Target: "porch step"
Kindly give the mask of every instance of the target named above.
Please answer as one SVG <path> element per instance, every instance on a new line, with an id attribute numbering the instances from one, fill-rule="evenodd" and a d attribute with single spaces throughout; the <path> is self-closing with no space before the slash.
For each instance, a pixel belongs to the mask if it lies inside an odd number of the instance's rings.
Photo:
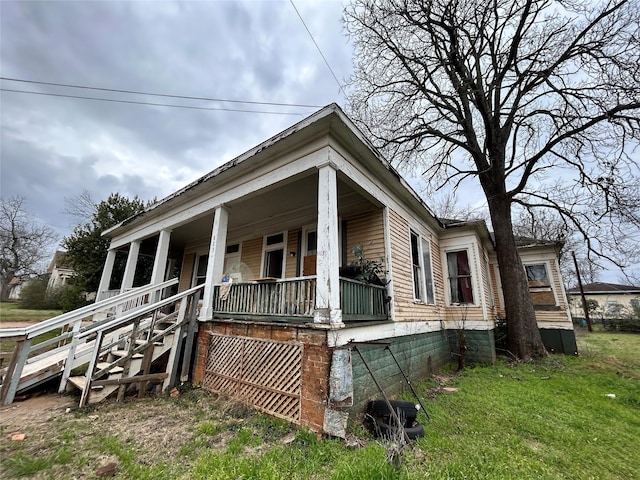
<path id="1" fill-rule="evenodd" d="M 76 387 L 81 390 L 85 390 L 84 389 L 86 385 L 86 377 L 84 376 L 71 376 L 73 377 L 69 377 L 68 382 L 72 384 Z M 99 391 L 104 389 L 104 386 L 92 386 L 91 390 Z"/>
<path id="2" fill-rule="evenodd" d="M 124 368 L 120 366 L 117 366 L 110 369 L 109 374 L 118 374 L 123 372 Z M 98 371 L 99 370 L 103 370 L 111 365 L 111 363 L 107 362 L 101 362 L 97 364 Z"/>
<path id="3" fill-rule="evenodd" d="M 114 356 L 120 357 L 124 357 L 128 354 L 128 350 L 123 350 L 117 349 L 115 350 L 111 350 L 110 353 Z M 143 355 L 139 353 L 137 353 L 132 356 L 132 359 L 142 359 Z"/>

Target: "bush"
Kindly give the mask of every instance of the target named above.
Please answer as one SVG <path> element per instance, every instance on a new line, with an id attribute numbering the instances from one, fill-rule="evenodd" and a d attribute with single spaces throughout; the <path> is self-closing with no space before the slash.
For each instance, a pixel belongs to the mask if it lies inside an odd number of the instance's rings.
<path id="1" fill-rule="evenodd" d="M 605 328 L 607 330 L 634 333 L 640 333 L 640 318 L 636 317 L 627 317 L 629 318 L 608 319 Z"/>
<path id="2" fill-rule="evenodd" d="M 46 309 L 51 310 L 59 308 L 55 295 L 53 298 L 48 294 L 47 289 L 49 278 L 49 274 L 44 274 L 33 279 L 21 289 L 20 295 L 19 306 L 24 309 Z"/>
<path id="3" fill-rule="evenodd" d="M 22 289 L 19 302 L 20 308 L 28 309 L 47 310 L 57 310 L 62 309 L 66 311 L 70 311 L 88 304 L 84 290 L 80 285 L 66 284 L 60 287 L 53 289 L 48 289 L 49 274 L 45 274 L 33 279 Z"/>

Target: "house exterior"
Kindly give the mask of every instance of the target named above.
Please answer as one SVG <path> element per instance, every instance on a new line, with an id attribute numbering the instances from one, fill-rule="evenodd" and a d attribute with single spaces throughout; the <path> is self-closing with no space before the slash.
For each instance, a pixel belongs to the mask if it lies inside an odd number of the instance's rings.
<path id="1" fill-rule="evenodd" d="M 66 252 L 62 251 L 56 251 L 52 258 L 47 271 L 49 274 L 48 289 L 53 289 L 61 287 L 65 285 L 68 279 L 72 277 L 75 273 L 72 267 L 68 265 Z"/>
<path id="2" fill-rule="evenodd" d="M 372 374 L 388 395 L 402 390 L 404 381 L 399 368 L 411 379 L 423 378 L 451 360 L 458 350 L 457 340 L 464 331 L 467 361 L 491 362 L 495 361 L 494 330 L 496 319 L 505 315 L 493 242 L 484 222 L 441 222 L 396 171 L 379 154 L 337 105 L 332 104 L 183 188 L 105 233 L 111 242 L 97 299 L 113 295 L 108 286 L 118 284 L 120 292 L 131 288 L 137 259 L 142 253 L 155 255 L 151 283 L 157 284 L 179 271 L 179 291 L 203 283 L 193 381 L 207 389 L 239 397 L 263 411 L 340 437 L 350 415 L 359 414 L 368 400 L 380 396 Z M 575 354 L 575 342 L 566 296 L 560 276 L 554 245 L 534 244 L 520 247 L 538 312 L 538 325 L 550 350 Z M 122 279 L 111 279 L 116 255 L 127 255 L 127 265 Z M 384 280 L 362 282 L 362 272 L 376 271 Z"/>
<path id="3" fill-rule="evenodd" d="M 640 286 L 634 286 L 600 282 L 594 282 L 583 286 L 585 298 L 588 302 L 597 302 L 590 314 L 591 320 L 604 321 L 618 319 L 633 316 L 635 312 L 640 311 Z M 568 290 L 570 298 L 571 311 L 573 318 L 584 318 L 580 289 L 577 286 Z"/>

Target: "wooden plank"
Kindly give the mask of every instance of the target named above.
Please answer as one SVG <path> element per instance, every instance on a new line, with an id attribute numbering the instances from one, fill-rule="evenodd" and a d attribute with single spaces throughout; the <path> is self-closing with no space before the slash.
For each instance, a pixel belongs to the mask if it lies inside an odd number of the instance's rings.
<path id="1" fill-rule="evenodd" d="M 131 377 L 127 377 L 94 381 L 91 385 L 97 387 L 113 385 L 125 385 L 133 383 L 142 382 L 147 382 L 157 380 L 162 380 L 168 377 L 170 375 L 165 372 L 150 374 L 143 375 L 139 375 Z"/>

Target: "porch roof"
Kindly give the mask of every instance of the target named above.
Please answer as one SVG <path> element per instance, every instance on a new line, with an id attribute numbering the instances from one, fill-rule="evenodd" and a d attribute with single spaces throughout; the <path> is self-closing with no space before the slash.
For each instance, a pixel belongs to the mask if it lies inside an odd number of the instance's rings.
<path id="1" fill-rule="evenodd" d="M 242 154 L 159 201 L 142 212 L 103 232 L 104 237 L 113 238 L 135 227 L 152 221 L 156 217 L 196 197 L 202 192 L 209 190 L 254 169 L 276 155 L 289 151 L 297 146 L 329 134 L 336 139 L 362 163 L 377 181 L 394 191 L 406 204 L 410 205 L 438 227 L 443 228 L 443 224 L 439 221 L 415 191 L 382 155 L 377 150 L 341 109 L 337 104 L 333 103 L 325 107 L 301 121 Z"/>

